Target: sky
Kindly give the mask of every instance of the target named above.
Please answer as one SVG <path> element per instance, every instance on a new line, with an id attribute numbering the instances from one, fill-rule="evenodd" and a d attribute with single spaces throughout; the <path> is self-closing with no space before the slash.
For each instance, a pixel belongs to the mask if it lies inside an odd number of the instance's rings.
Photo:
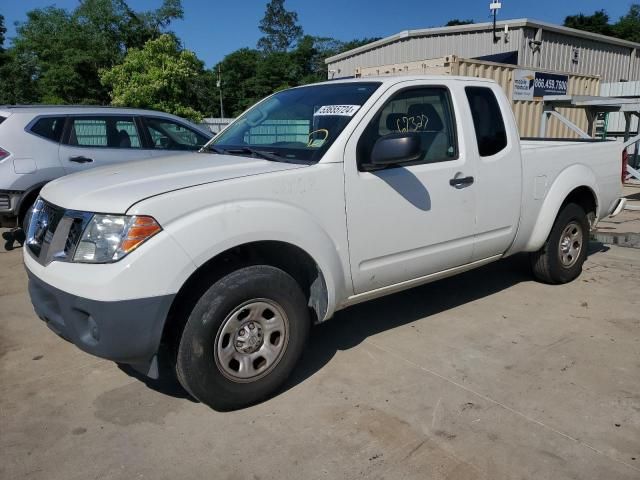
<path id="1" fill-rule="evenodd" d="M 286 8 L 297 12 L 300 23 L 306 34 L 331 37 L 341 40 L 349 40 L 366 37 L 384 37 L 409 29 L 417 29 L 444 25 L 450 18 L 471 19 L 477 22 L 489 21 L 489 0 L 324 0 L 320 1 L 300 0 L 285 0 Z M 258 24 L 263 15 L 267 0 L 182 0 L 185 19 L 174 22 L 171 27 L 181 39 L 185 47 L 196 52 L 209 68 L 213 66 L 226 55 L 242 47 L 254 48 L 261 35 Z M 626 13 L 633 1 L 623 0 L 502 0 L 503 7 L 499 15 L 498 20 L 528 18 L 561 24 L 566 16 L 581 13 L 590 14 L 604 7 L 613 22 Z M 9 38 L 15 35 L 14 23 L 25 21 L 27 11 L 52 5 L 70 10 L 78 4 L 78 0 L 0 0 L 0 14 L 4 15 Z M 129 5 L 136 10 L 145 10 L 157 8 L 162 0 L 128 0 Z"/>

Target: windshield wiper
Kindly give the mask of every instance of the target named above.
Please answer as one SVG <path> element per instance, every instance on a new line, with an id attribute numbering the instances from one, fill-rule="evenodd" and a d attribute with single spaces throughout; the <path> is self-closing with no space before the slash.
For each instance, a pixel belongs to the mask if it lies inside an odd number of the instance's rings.
<path id="1" fill-rule="evenodd" d="M 219 148 L 212 145 L 208 145 L 208 146 L 205 145 L 198 151 L 203 152 L 211 152 L 219 154 L 223 154 L 226 153 L 224 149 Z"/>
<path id="2" fill-rule="evenodd" d="M 239 154 L 246 153 L 251 154 L 264 159 L 272 161 L 281 162 L 287 161 L 287 159 L 273 152 L 269 152 L 255 149 L 248 147 L 236 147 L 223 150 L 225 153 L 234 154 Z"/>
<path id="3" fill-rule="evenodd" d="M 311 161 L 285 157 L 275 152 L 260 150 L 245 146 L 232 147 L 228 148 L 222 148 L 211 145 L 202 150 L 220 154 L 241 155 L 246 154 L 265 159 L 270 161 L 288 163 L 310 165 Z"/>

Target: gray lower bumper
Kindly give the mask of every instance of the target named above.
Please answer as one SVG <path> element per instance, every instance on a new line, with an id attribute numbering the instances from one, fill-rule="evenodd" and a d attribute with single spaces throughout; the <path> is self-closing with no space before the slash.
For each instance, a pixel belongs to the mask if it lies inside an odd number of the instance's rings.
<path id="1" fill-rule="evenodd" d="M 17 226 L 17 218 L 19 206 L 21 200 L 24 192 L 20 191 L 6 190 L 0 190 L 0 227 L 12 227 Z"/>
<path id="2" fill-rule="evenodd" d="M 166 318 L 175 295 L 109 302 L 92 300 L 72 295 L 52 287 L 29 272 L 29 292 L 36 314 L 56 333 L 90 354 L 121 363 L 130 364 L 141 369 L 150 364 L 159 347 Z"/>

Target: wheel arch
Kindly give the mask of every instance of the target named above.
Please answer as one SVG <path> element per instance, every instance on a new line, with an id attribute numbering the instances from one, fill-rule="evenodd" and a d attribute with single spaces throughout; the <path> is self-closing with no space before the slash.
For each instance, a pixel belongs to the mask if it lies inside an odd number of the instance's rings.
<path id="1" fill-rule="evenodd" d="M 41 182 L 32 186 L 23 193 L 17 205 L 16 212 L 16 218 L 19 226 L 21 226 L 20 224 L 25 217 L 28 210 L 36 200 L 42 189 L 48 182 Z"/>
<path id="2" fill-rule="evenodd" d="M 245 266 L 262 264 L 279 268 L 293 277 L 301 287 L 307 299 L 314 323 L 322 322 L 330 317 L 330 297 L 324 273 L 316 260 L 305 250 L 288 242 L 276 240 L 261 240 L 242 244 L 228 249 L 216 255 L 196 269 L 183 284 L 172 303 L 162 335 L 162 344 L 172 344 L 181 333 L 190 311 L 201 296 L 213 283 L 229 273 Z"/>
<path id="3" fill-rule="evenodd" d="M 591 225 L 595 224 L 599 207 L 598 197 L 598 190 L 595 176 L 592 171 L 582 165 L 574 165 L 561 173 L 549 190 L 537 216 L 530 238 L 523 250 L 531 252 L 539 250 L 545 243 L 556 219 L 563 207 L 569 203 L 575 203 L 581 206 L 587 214 Z"/>

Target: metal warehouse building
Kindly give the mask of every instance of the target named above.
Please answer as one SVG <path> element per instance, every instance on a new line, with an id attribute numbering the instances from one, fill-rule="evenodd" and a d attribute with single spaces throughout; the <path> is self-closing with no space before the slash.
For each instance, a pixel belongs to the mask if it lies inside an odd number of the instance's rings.
<path id="1" fill-rule="evenodd" d="M 356 69 L 424 60 L 453 55 L 466 58 L 479 59 L 531 68 L 586 75 L 597 75 L 603 83 L 640 80 L 640 44 L 529 19 L 517 19 L 497 22 L 495 33 L 492 23 L 488 23 L 405 31 L 327 59 L 329 78 L 348 77 L 356 75 Z"/>
<path id="2" fill-rule="evenodd" d="M 640 44 L 529 19 L 501 21 L 495 25 L 488 23 L 405 31 L 326 59 L 329 78 L 378 76 L 376 75 L 431 74 L 458 75 L 491 78 L 501 85 L 511 100 L 520 132 L 522 136 L 578 137 L 583 132 L 593 135 L 607 136 L 606 124 L 609 112 L 615 112 L 617 107 L 608 107 L 601 112 L 595 109 L 567 108 L 567 102 L 552 108 L 568 123 L 554 116 L 542 125 L 543 112 L 552 107 L 550 97 L 595 97 L 605 90 L 608 83 L 640 80 Z M 631 128 L 637 129 L 635 120 Z"/>

